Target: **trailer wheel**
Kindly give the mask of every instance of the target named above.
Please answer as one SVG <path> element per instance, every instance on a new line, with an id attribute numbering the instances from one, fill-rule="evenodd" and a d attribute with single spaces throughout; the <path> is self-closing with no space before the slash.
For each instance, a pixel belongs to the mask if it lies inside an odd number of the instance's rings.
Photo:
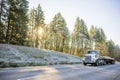
<path id="1" fill-rule="evenodd" d="M 103 65 L 106 65 L 106 61 L 104 59 Z"/>
<path id="2" fill-rule="evenodd" d="M 111 61 L 111 64 L 115 64 L 115 61 Z"/>
<path id="3" fill-rule="evenodd" d="M 101 65 L 105 65 L 106 64 L 105 60 L 101 60 Z"/>

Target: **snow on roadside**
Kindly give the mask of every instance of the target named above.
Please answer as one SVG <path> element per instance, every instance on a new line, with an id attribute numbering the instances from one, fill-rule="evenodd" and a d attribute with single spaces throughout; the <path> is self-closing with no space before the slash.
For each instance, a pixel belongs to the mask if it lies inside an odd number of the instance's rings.
<path id="1" fill-rule="evenodd" d="M 67 63 L 79 63 L 81 62 L 81 58 L 74 56 L 73 56 L 69 54 L 64 53 L 50 50 L 41 49 L 28 47 L 22 46 L 18 46 L 6 44 L 0 44 L 0 62 L 3 61 L 1 62 L 7 63 L 24 63 L 24 66 L 26 63 L 26 66 L 29 62 L 29 65 L 39 65 L 37 64 L 42 65 L 56 64 Z M 1 66 L 1 63 L 0 64 Z"/>

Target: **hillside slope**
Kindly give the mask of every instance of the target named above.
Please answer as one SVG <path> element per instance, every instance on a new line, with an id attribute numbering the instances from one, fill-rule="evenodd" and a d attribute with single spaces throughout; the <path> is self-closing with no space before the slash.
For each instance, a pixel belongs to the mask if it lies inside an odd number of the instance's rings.
<path id="1" fill-rule="evenodd" d="M 0 44 L 0 67 L 7 67 L 11 66 L 9 67 L 25 66 L 43 65 L 59 64 L 77 63 L 81 63 L 81 58 L 67 54 L 60 52 L 48 50 L 35 48 L 28 47 L 22 46 L 18 46 L 7 44 Z"/>

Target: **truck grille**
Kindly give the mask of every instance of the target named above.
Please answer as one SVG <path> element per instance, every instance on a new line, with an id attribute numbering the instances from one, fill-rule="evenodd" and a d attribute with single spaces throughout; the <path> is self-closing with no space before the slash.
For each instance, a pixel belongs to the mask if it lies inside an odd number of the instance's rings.
<path id="1" fill-rule="evenodd" d="M 86 56 L 85 59 L 85 61 L 91 61 L 91 56 Z"/>

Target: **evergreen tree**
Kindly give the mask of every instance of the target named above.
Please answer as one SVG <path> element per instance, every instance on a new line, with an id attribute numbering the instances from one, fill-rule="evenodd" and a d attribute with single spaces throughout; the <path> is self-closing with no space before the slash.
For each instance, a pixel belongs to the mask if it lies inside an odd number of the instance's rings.
<path id="1" fill-rule="evenodd" d="M 89 37 L 88 30 L 86 25 L 84 21 L 81 19 L 81 35 L 82 33 L 81 37 L 82 43 L 81 41 L 82 47 L 83 50 L 84 48 L 87 49 L 88 48 L 88 44 L 87 44 Z M 83 53 L 85 53 L 84 49 L 82 52 Z"/>
<path id="2" fill-rule="evenodd" d="M 106 36 L 102 28 L 97 28 L 96 26 L 95 30 L 96 32 L 95 36 L 96 42 L 101 42 L 101 43 L 105 41 L 106 41 Z"/>
<path id="3" fill-rule="evenodd" d="M 106 40 L 106 36 L 102 28 L 100 28 L 101 36 L 101 42 L 105 42 Z"/>
<path id="4" fill-rule="evenodd" d="M 50 32 L 49 30 L 50 34 L 49 32 L 50 36 L 51 34 L 50 41 L 53 41 L 49 43 L 52 45 L 50 45 L 50 49 L 52 49 L 63 52 L 64 51 L 65 51 L 67 50 L 63 48 L 69 47 L 68 44 L 69 43 L 67 39 L 69 38 L 69 32 L 67 27 L 66 26 L 66 21 L 65 20 L 60 13 L 57 13 L 53 19 L 50 23 L 49 28 Z"/>
<path id="5" fill-rule="evenodd" d="M 8 4 L 9 4 L 7 0 L 0 0 L 0 42 L 5 43 L 6 29 L 7 16 L 8 12 L 7 14 L 8 10 Z"/>
<path id="6" fill-rule="evenodd" d="M 79 16 L 76 20 L 74 30 L 72 34 L 72 50 L 71 53 L 72 51 L 71 55 L 72 54 L 81 56 L 80 55 L 83 55 L 84 51 L 84 48 L 87 48 L 87 40 L 89 39 L 87 27 L 82 19 L 80 21 Z M 82 54 L 80 54 L 80 53 L 81 53 Z"/>
<path id="7" fill-rule="evenodd" d="M 94 49 L 95 45 L 94 46 L 95 42 L 95 36 L 96 32 L 95 31 L 95 27 L 92 25 L 90 28 L 89 32 L 90 44 L 90 49 Z"/>
<path id="8" fill-rule="evenodd" d="M 42 42 L 41 37 L 39 34 L 39 30 L 44 28 L 44 14 L 40 5 L 41 4 L 39 4 L 35 11 L 35 28 L 34 26 L 35 30 L 35 46 L 38 47 L 42 47 L 42 43 L 41 40 Z"/>
<path id="9" fill-rule="evenodd" d="M 19 36 L 17 40 L 18 40 L 18 44 L 23 45 L 27 45 L 27 38 L 26 40 L 27 36 L 28 25 L 27 27 L 28 19 L 28 14 L 27 16 L 28 8 L 28 1 L 26 0 L 19 0 L 18 5 L 19 3 L 19 8 L 18 6 L 19 13 L 18 15 L 19 19 L 18 17 L 19 21 L 18 19 L 19 25 L 17 25 L 21 28 L 18 29 L 18 32 Z M 16 34 L 16 36 L 17 36 L 17 35 Z"/>
<path id="10" fill-rule="evenodd" d="M 81 29 L 81 23 L 79 17 L 77 17 L 74 28 L 74 30 L 72 34 L 72 41 L 71 48 L 72 46 L 71 50 L 72 48 L 71 54 L 75 55 L 79 55 L 78 52 L 78 51 L 80 48 L 80 44 L 81 38 L 80 40 L 81 35 L 80 30 L 81 32 L 80 27 Z"/>
<path id="11" fill-rule="evenodd" d="M 115 45 L 113 41 L 111 39 L 109 42 L 108 40 L 107 46 L 108 44 L 108 49 L 109 55 L 110 57 L 114 57 L 114 47 Z"/>
<path id="12" fill-rule="evenodd" d="M 120 49 L 119 45 L 115 45 L 114 48 L 114 58 L 119 61 L 120 61 Z"/>
<path id="13" fill-rule="evenodd" d="M 29 21 L 28 19 L 28 45 L 32 47 L 35 47 L 35 36 L 34 32 L 35 34 L 34 28 L 35 30 L 35 9 L 34 8 L 30 10 L 28 17 Z"/>
<path id="14" fill-rule="evenodd" d="M 7 43 L 17 44 L 21 45 L 25 45 L 25 40 L 27 36 L 27 19 L 28 21 L 27 16 L 28 6 L 28 2 L 25 0 L 16 0 L 18 1 L 14 0 L 9 0 L 10 6 L 9 4 L 9 9 L 8 22 L 6 35 L 6 39 Z"/>
<path id="15" fill-rule="evenodd" d="M 108 55 L 108 49 L 106 41 L 106 37 L 104 32 L 102 28 L 99 28 L 95 27 L 95 33 L 96 31 L 95 38 L 95 48 L 96 50 L 100 50 L 101 55 Z"/>

